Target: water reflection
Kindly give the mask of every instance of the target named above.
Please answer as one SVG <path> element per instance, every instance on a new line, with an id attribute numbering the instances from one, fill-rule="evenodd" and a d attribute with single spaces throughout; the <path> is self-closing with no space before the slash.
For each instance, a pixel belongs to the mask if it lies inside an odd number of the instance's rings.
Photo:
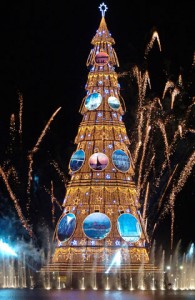
<path id="1" fill-rule="evenodd" d="M 30 290 L 28 289 L 2 289 L 0 292 L 0 299 L 3 300 L 48 300 L 92 300 L 90 299 L 96 300 L 103 299 L 110 300 L 170 300 L 187 300 L 185 299 L 191 300 L 195 300 L 195 291 L 134 291 L 92 291 L 84 290 L 86 291 L 72 290 L 51 290 L 49 291 L 41 289 Z"/>

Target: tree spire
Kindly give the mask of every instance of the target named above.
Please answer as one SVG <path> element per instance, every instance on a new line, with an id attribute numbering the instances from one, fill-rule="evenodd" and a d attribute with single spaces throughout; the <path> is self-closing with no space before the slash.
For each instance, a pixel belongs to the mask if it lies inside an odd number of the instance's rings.
<path id="1" fill-rule="evenodd" d="M 106 4 L 104 2 L 100 4 L 99 8 L 101 12 L 103 18 L 105 16 L 105 12 L 106 12 L 108 8 Z"/>

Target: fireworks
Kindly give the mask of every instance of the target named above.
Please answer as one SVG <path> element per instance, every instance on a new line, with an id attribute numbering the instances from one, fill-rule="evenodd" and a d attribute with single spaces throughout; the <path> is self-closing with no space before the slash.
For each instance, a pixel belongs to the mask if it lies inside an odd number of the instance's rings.
<path id="1" fill-rule="evenodd" d="M 171 211 L 172 218 L 171 227 L 171 250 L 173 245 L 173 240 L 174 230 L 173 232 L 174 224 L 174 206 L 176 197 L 178 193 L 179 193 L 186 182 L 195 164 L 195 152 L 194 150 L 192 154 L 189 158 L 186 164 L 181 172 L 178 181 L 176 182 L 178 183 L 173 185 L 172 190 L 170 194 L 169 201 L 169 207 Z"/>
<path id="2" fill-rule="evenodd" d="M 27 207 L 27 211 L 29 211 L 30 203 L 30 192 L 32 177 L 32 173 L 33 167 L 32 169 L 33 162 L 33 158 L 34 154 L 38 151 L 40 143 L 41 143 L 48 130 L 50 125 L 54 118 L 57 114 L 61 108 L 61 107 L 54 112 L 44 128 L 41 134 L 32 150 L 31 150 L 29 155 L 28 157 L 29 163 L 28 180 L 27 189 L 28 199 L 26 207 Z"/>
<path id="3" fill-rule="evenodd" d="M 147 185 L 145 198 L 143 208 L 143 212 L 142 217 L 145 222 L 146 220 L 146 213 L 148 201 L 149 187 L 149 183 L 148 181 Z"/>
<path id="4" fill-rule="evenodd" d="M 130 149 L 133 154 L 133 159 L 137 189 L 137 195 L 142 206 L 141 209 L 143 219 L 148 221 L 150 232 L 147 233 L 152 239 L 155 231 L 166 215 L 170 213 L 171 225 L 170 231 L 171 233 L 171 248 L 173 247 L 174 237 L 175 207 L 175 201 L 179 192 L 180 192 L 192 172 L 194 165 L 194 161 L 193 142 L 189 143 L 188 150 L 188 154 L 178 161 L 177 155 L 180 153 L 180 145 L 187 142 L 189 138 L 188 133 L 195 133 L 193 126 L 188 126 L 194 103 L 194 96 L 188 95 L 188 99 L 192 99 L 192 103 L 186 102 L 185 94 L 187 94 L 190 84 L 184 86 L 184 82 L 181 74 L 179 74 L 178 81 L 167 80 L 162 94 L 162 98 L 156 97 L 153 98 L 147 88 L 147 86 L 151 88 L 149 77 L 147 71 L 141 71 L 140 67 L 134 66 L 131 71 L 123 72 L 124 76 L 135 77 L 138 89 L 138 98 L 137 96 L 138 106 L 136 116 L 135 126 L 131 131 L 132 133 Z M 161 51 L 160 39 L 156 30 L 152 36 L 151 40 L 146 48 L 145 55 L 145 60 L 155 41 L 157 40 Z M 183 108 L 178 115 L 176 98 L 179 95 L 183 103 Z M 170 101 L 170 106 L 166 106 L 167 101 Z M 154 215 L 154 208 L 156 212 Z"/>
<path id="5" fill-rule="evenodd" d="M 173 82 L 169 80 L 168 80 L 165 85 L 165 88 L 164 89 L 162 98 L 164 99 L 166 93 L 170 88 L 174 88 L 175 86 L 174 82 Z"/>
<path id="6" fill-rule="evenodd" d="M 11 115 L 10 122 L 10 131 L 9 129 L 10 140 L 8 150 L 5 154 L 10 156 L 5 159 L 0 167 L 0 177 L 2 178 L 10 197 L 14 204 L 15 209 L 23 227 L 25 228 L 31 237 L 35 237 L 32 229 L 30 223 L 30 217 L 29 213 L 30 205 L 32 197 L 31 188 L 31 182 L 34 178 L 36 185 L 34 183 L 34 188 L 37 188 L 39 179 L 38 177 L 33 175 L 33 169 L 34 155 L 39 149 L 41 143 L 48 130 L 51 123 L 61 108 L 59 108 L 54 112 L 41 133 L 35 145 L 32 149 L 27 156 L 29 163 L 27 173 L 27 177 L 24 168 L 25 164 L 23 158 L 21 159 L 21 153 L 17 150 L 21 149 L 23 154 L 22 134 L 22 123 L 23 101 L 23 97 L 19 92 L 19 101 L 20 105 L 19 116 L 19 128 L 18 133 L 16 130 L 16 123 L 14 114 Z M 52 215 L 52 222 L 55 222 L 55 211 L 54 202 L 61 209 L 60 203 L 55 199 L 53 189 L 53 182 L 50 193 L 51 197 Z M 25 209 L 21 207 L 22 202 L 20 198 L 21 196 L 26 198 L 27 194 L 26 208 L 27 218 L 23 212 Z M 20 147 L 18 148 L 17 141 L 20 140 Z M 22 162 L 22 165 L 18 165 L 18 161 Z M 16 196 L 17 192 L 20 196 Z M 19 139 L 17 139 L 17 134 L 18 134 Z M 25 177 L 19 178 L 24 175 Z"/>
<path id="7" fill-rule="evenodd" d="M 171 100 L 171 109 L 173 109 L 173 105 L 174 105 L 175 98 L 180 92 L 178 88 L 177 87 L 175 88 L 174 89 L 172 93 Z"/>
<path id="8" fill-rule="evenodd" d="M 162 133 L 165 145 L 165 150 L 167 161 L 170 168 L 169 152 L 169 148 L 167 136 L 165 126 L 161 120 L 158 120 L 157 123 Z"/>
<path id="9" fill-rule="evenodd" d="M 6 186 L 7 190 L 9 193 L 10 197 L 14 203 L 15 208 L 20 219 L 22 224 L 24 227 L 28 232 L 31 237 L 33 236 L 33 233 L 24 216 L 23 215 L 23 214 L 17 199 L 12 190 L 10 186 L 6 175 L 1 166 L 0 167 L 0 174 Z"/>
<path id="10" fill-rule="evenodd" d="M 66 181 L 66 179 L 64 173 L 61 171 L 59 166 L 57 162 L 53 160 L 49 163 L 54 167 L 54 168 L 59 176 L 62 182 L 65 183 Z"/>
<path id="11" fill-rule="evenodd" d="M 175 212 L 175 202 L 178 194 L 185 184 L 191 174 L 194 167 L 195 156 L 193 148 L 193 142 L 189 147 L 188 152 L 181 162 L 178 153 L 181 145 L 185 144 L 189 139 L 188 135 L 193 135 L 195 130 L 189 122 L 190 116 L 195 102 L 195 98 L 190 95 L 185 98 L 192 99 L 192 103 L 185 103 L 184 91 L 185 87 L 185 81 L 182 74 L 177 75 L 177 83 L 169 79 L 165 82 L 164 90 L 160 93 L 161 97 L 153 96 L 151 91 L 152 87 L 152 83 L 147 69 L 139 67 L 135 65 L 132 69 L 121 73 L 119 77 L 127 76 L 132 79 L 138 92 L 137 101 L 137 108 L 135 124 L 132 131 L 130 150 L 132 154 L 132 165 L 134 166 L 137 189 L 137 195 L 141 204 L 142 219 L 148 223 L 148 235 L 152 238 L 154 233 L 162 220 L 168 214 L 170 214 L 171 224 L 171 247 L 173 247 Z M 31 237 L 33 235 L 32 230 L 29 224 L 33 186 L 35 162 L 36 155 L 44 138 L 47 133 L 52 122 L 61 108 L 58 108 L 52 115 L 44 128 L 35 144 L 25 157 L 24 162 L 27 156 L 28 167 L 24 177 L 20 178 L 22 172 L 16 163 L 14 164 L 11 157 L 3 161 L 0 168 L 0 174 L 22 224 L 26 229 Z M 23 129 L 23 96 L 19 92 L 19 126 L 16 127 L 15 115 L 11 114 L 10 125 L 10 136 L 9 155 L 14 153 L 14 144 L 16 141 L 15 135 L 18 134 L 21 142 Z M 62 211 L 62 207 L 54 194 L 54 182 L 55 184 L 55 195 L 57 190 L 55 181 L 48 176 L 48 180 L 47 184 L 42 182 L 41 187 L 47 194 L 51 210 L 50 215 L 54 226 L 56 218 L 56 206 Z M 67 179 L 59 164 L 56 160 L 50 158 L 47 163 L 52 167 L 53 173 L 58 175 L 58 185 L 62 185 L 66 187 Z M 20 204 L 20 197 L 17 196 L 17 187 L 24 183 L 25 193 L 27 221 L 22 211 Z M 148 55 L 153 46 L 156 40 L 161 51 L 160 39 L 157 31 L 154 31 L 145 51 L 144 67 Z M 177 116 L 177 108 L 182 99 L 183 110 Z"/>
<path id="12" fill-rule="evenodd" d="M 161 50 L 162 52 L 161 46 L 160 39 L 157 31 L 154 31 L 152 35 L 151 39 L 146 48 L 145 52 L 145 56 L 147 56 L 149 52 L 152 48 L 155 41 L 156 40 L 157 40 L 160 52 Z"/>
<path id="13" fill-rule="evenodd" d="M 22 126 L 23 110 L 23 97 L 21 93 L 17 93 L 19 94 L 19 129 L 20 143 L 22 140 L 22 128 L 23 130 Z"/>

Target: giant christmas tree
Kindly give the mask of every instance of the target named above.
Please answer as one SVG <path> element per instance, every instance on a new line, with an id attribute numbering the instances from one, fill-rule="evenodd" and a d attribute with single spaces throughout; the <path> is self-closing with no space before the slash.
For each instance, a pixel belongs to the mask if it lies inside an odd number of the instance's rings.
<path id="1" fill-rule="evenodd" d="M 106 5 L 102 2 L 100 9 L 102 16 L 99 27 L 91 42 L 93 47 L 87 60 L 87 65 L 90 69 L 87 82 L 85 87 L 86 93 L 81 105 L 80 112 L 83 116 L 75 141 L 77 148 L 71 157 L 69 166 L 71 178 L 67 188 L 63 205 L 64 210 L 56 226 L 56 233 L 57 245 L 49 267 L 49 271 L 57 271 L 61 274 L 76 272 L 94 272 L 101 273 L 132 272 L 138 270 L 141 264 L 146 269 L 151 269 L 149 262 L 148 253 L 146 248 L 147 238 L 144 225 L 139 211 L 140 205 L 136 195 L 136 188 L 133 178 L 134 174 L 132 158 L 129 149 L 129 140 L 122 117 L 125 112 L 125 105 L 120 93 L 120 87 L 115 67 L 120 66 L 113 46 L 115 42 L 108 30 L 105 19 Z"/>

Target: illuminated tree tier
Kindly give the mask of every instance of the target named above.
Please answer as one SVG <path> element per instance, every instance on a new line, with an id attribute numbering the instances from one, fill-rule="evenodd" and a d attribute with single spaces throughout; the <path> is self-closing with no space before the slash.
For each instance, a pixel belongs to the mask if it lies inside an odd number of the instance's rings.
<path id="1" fill-rule="evenodd" d="M 116 53 L 112 46 L 116 43 L 107 29 L 104 15 L 107 8 L 104 3 L 99 6 L 102 13 L 100 25 L 92 41 L 93 48 L 90 53 L 86 64 L 90 69 L 86 86 L 86 94 L 81 105 L 80 112 L 83 116 L 75 141 L 77 147 L 70 160 L 69 169 L 71 179 L 67 187 L 63 205 L 64 210 L 57 224 L 55 234 L 57 245 L 50 265 L 52 270 L 65 271 L 69 268 L 73 271 L 78 271 L 84 268 L 86 272 L 97 266 L 96 271 L 108 273 L 115 267 L 113 261 L 117 254 L 120 261 L 121 272 L 134 264 L 149 264 L 148 252 L 146 247 L 147 237 L 144 224 L 139 211 L 140 206 L 137 196 L 135 184 L 133 179 L 134 173 L 134 167 L 129 148 L 130 143 L 122 117 L 125 112 L 125 104 L 120 94 L 120 87 L 115 67 L 119 65 Z"/>

